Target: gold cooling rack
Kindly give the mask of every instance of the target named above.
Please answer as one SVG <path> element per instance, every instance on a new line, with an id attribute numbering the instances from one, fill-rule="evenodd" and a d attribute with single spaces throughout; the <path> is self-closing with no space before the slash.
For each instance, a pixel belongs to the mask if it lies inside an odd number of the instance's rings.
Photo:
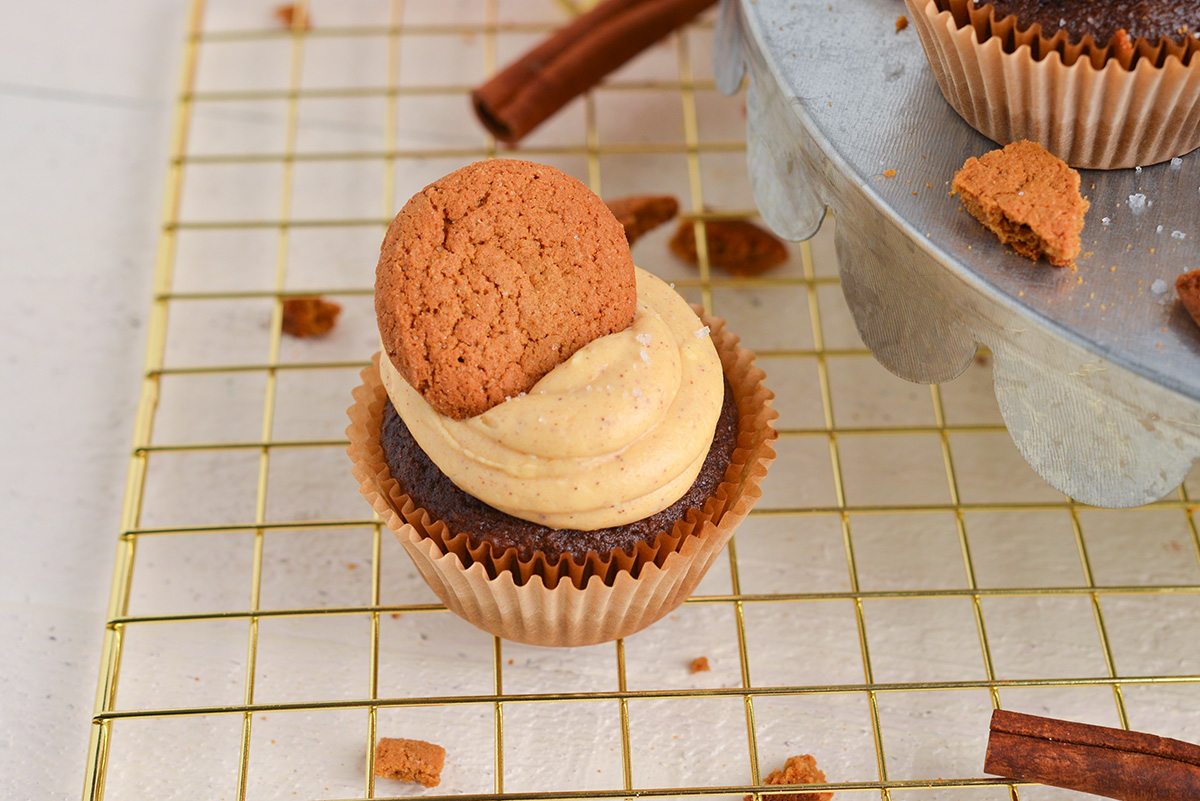
<path id="1" fill-rule="evenodd" d="M 313 3 L 310 26 L 278 27 L 269 4 L 193 0 L 185 42 L 150 312 L 147 353 L 112 583 L 83 798 L 370 798 L 418 794 L 470 799 L 742 797 L 794 753 L 814 753 L 838 798 L 953 799 L 1063 798 L 1071 795 L 981 776 L 988 713 L 998 706 L 1200 740 L 1200 545 L 1188 490 L 1143 510 L 1101 511 L 1079 507 L 1042 484 L 1017 457 L 993 402 L 986 354 L 960 379 L 941 387 L 915 387 L 886 375 L 861 346 L 840 296 L 829 228 L 792 249 L 792 262 L 766 278 L 735 279 L 711 271 L 701 247 L 699 273 L 671 260 L 664 229 L 637 243 L 635 257 L 722 317 L 759 353 L 781 408 L 780 454 L 762 501 L 696 595 L 674 615 L 626 641 L 583 649 L 536 649 L 491 639 L 444 611 L 358 496 L 342 449 L 348 392 L 374 347 L 370 291 L 377 242 L 399 203 L 430 180 L 472 160 L 504 154 L 469 117 L 469 87 L 561 22 L 578 4 L 545 0 L 407 0 Z M 559 165 L 610 195 L 674 191 L 698 231 L 713 218 L 753 216 L 745 174 L 742 99 L 719 97 L 710 78 L 711 16 L 672 36 L 554 118 L 516 153 Z M 427 790 L 374 778 L 370 768 L 377 736 L 410 736 L 442 742 L 450 752 L 442 786 Z M 335 332 L 319 342 L 281 336 L 283 299 L 316 292 L 347 307 Z M 713 670 L 689 673 L 691 658 L 704 655 Z"/>

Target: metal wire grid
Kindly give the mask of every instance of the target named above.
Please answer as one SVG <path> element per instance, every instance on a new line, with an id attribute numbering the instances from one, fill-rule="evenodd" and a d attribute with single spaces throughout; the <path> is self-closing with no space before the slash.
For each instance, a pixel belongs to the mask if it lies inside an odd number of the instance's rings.
<path id="1" fill-rule="evenodd" d="M 817 517 L 837 521 L 848 577 L 845 591 L 745 593 L 742 588 L 736 537 L 729 547 L 730 593 L 694 596 L 689 605 L 721 605 L 734 610 L 739 686 L 701 689 L 629 690 L 625 641 L 615 642 L 616 691 L 505 693 L 505 645 L 497 638 L 492 642 L 492 691 L 488 694 L 379 697 L 380 615 L 445 613 L 438 604 L 381 604 L 381 561 L 387 538 L 375 518 L 358 518 L 276 521 L 267 514 L 271 458 L 289 449 L 340 449 L 341 438 L 275 439 L 278 378 L 288 371 L 323 371 L 362 367 L 367 360 L 281 361 L 282 300 L 293 294 L 370 295 L 370 287 L 288 289 L 286 279 L 291 232 L 302 228 L 363 226 L 382 230 L 395 211 L 396 165 L 404 160 L 446 158 L 466 161 L 497 155 L 494 141 L 479 149 L 408 150 L 397 147 L 397 102 L 408 94 L 428 94 L 461 100 L 469 86 L 407 86 L 400 75 L 400 51 L 409 36 L 460 33 L 482 36 L 487 72 L 496 69 L 498 32 L 545 32 L 553 24 L 499 24 L 499 0 L 486 0 L 483 25 L 405 25 L 404 0 L 391 0 L 387 22 L 376 27 L 303 29 L 298 20 L 293 30 L 206 31 L 204 0 L 193 0 L 184 50 L 148 330 L 148 343 L 105 634 L 83 798 L 104 797 L 114 723 L 137 719 L 217 715 L 241 716 L 236 799 L 246 798 L 254 714 L 290 711 L 365 710 L 363 787 L 366 797 L 378 797 L 372 761 L 380 709 L 487 704 L 492 711 L 494 784 L 492 793 L 453 796 L 460 798 L 602 798 L 737 795 L 754 792 L 763 777 L 755 703 L 774 697 L 856 695 L 866 698 L 876 777 L 847 780 L 833 774 L 822 788 L 839 792 L 868 791 L 886 800 L 921 788 L 996 788 L 1015 800 L 1026 792 L 1021 786 L 986 778 L 894 778 L 887 759 L 879 699 L 889 694 L 971 689 L 988 691 L 992 708 L 1001 706 L 1000 690 L 1012 688 L 1089 686 L 1110 688 L 1120 725 L 1130 726 L 1124 690 L 1136 684 L 1200 684 L 1200 675 L 1183 670 L 1171 675 L 1128 675 L 1119 671 L 1101 600 L 1109 596 L 1200 595 L 1200 583 L 1097 584 L 1078 506 L 1068 500 L 972 502 L 962 500 L 952 441 L 954 435 L 1004 432 L 1000 423 L 948 423 L 942 388 L 929 387 L 933 424 L 857 426 L 838 421 L 830 369 L 831 359 L 869 357 L 862 347 L 827 347 L 820 290 L 836 286 L 837 278 L 820 270 L 809 242 L 799 245 L 802 276 L 731 279 L 710 272 L 703 233 L 708 220 L 752 216 L 753 209 L 707 212 L 699 159 L 703 152 L 742 152 L 743 141 L 704 141 L 699 134 L 695 92 L 712 84 L 693 79 L 694 54 L 685 35 L 673 36 L 679 80 L 616 83 L 622 90 L 677 90 L 682 103 L 685 140 L 680 143 L 623 145 L 599 142 L 595 96 L 585 97 L 586 141 L 578 145 L 524 149 L 529 158 L 568 154 L 584 157 L 589 185 L 601 192 L 601 154 L 676 152 L 686 157 L 691 211 L 684 215 L 697 229 L 699 276 L 676 282 L 712 309 L 715 289 L 794 287 L 806 294 L 813 347 L 758 349 L 768 366 L 775 359 L 806 359 L 815 364 L 823 415 L 821 425 L 781 429 L 781 445 L 791 440 L 827 441 L 834 504 L 761 507 L 754 518 L 781 518 L 796 526 Z M 144 626 L 167 626 L 193 621 L 246 621 L 246 665 L 242 703 L 233 705 L 120 709 L 116 701 L 126 633 Z M 581 701 L 614 702 L 619 714 L 621 786 L 606 791 L 559 788 L 551 792 L 506 792 L 505 711 L 521 704 Z M 629 701 L 718 698 L 740 700 L 744 711 L 750 783 L 643 787 L 634 780 Z M 319 616 L 366 616 L 370 622 L 369 685 L 365 697 L 338 701 L 256 702 L 255 687 L 260 621 L 275 618 L 315 619 Z M 149 537 L 239 532 L 253 533 L 250 602 L 246 609 L 205 613 L 130 615 L 130 597 L 138 544 Z M 746 612 L 755 605 L 833 600 L 851 603 L 863 672 L 861 682 L 764 686 L 751 681 Z M 998 678 L 984 612 L 985 598 L 1079 596 L 1089 603 L 1103 653 L 1104 675 L 1084 678 Z M 877 681 L 863 601 L 941 598 L 969 600 L 985 677 L 931 681 Z M 372 531 L 369 604 L 332 607 L 260 608 L 266 532 L 361 528 Z M 258 453 L 253 519 L 229 525 L 142 526 L 142 513 L 148 476 L 158 454 L 191 451 Z M 1066 586 L 980 586 L 967 523 L 973 512 L 1054 511 L 1067 513 L 1084 581 Z M 853 525 L 860 515 L 927 515 L 952 514 L 966 582 L 962 588 L 863 590 Z M 158 445 L 152 438 L 163 377 L 174 375 L 260 373 L 266 380 L 258 439 Z M 944 466 L 948 503 L 856 504 L 846 497 L 843 448 L 847 439 L 935 434 Z M 267 361 L 181 366 L 165 362 L 169 310 L 174 303 L 255 299 L 271 301 Z M 175 291 L 173 278 L 178 233 L 190 229 L 234 230 L 248 228 L 276 231 L 274 287 L 270 290 Z M 179 216 L 184 172 L 189 165 L 279 163 L 283 179 L 277 219 L 186 220 Z M 383 164 L 383 198 L 378 219 L 300 219 L 293 216 L 291 189 L 297 162 L 371 159 Z M 287 109 L 283 152 L 268 154 L 192 155 L 187 148 L 193 109 L 206 103 L 281 100 Z M 383 97 L 387 109 L 384 151 L 301 153 L 296 149 L 298 105 L 303 98 Z M 284 38 L 290 43 L 289 82 L 286 90 L 196 92 L 197 61 L 206 45 L 224 41 L 263 42 Z M 301 78 L 306 41 L 319 37 L 385 38 L 387 45 L 387 76 L 381 87 L 305 88 Z M 1200 542 L 1187 489 L 1153 507 L 1182 515 L 1194 561 L 1200 566 Z"/>

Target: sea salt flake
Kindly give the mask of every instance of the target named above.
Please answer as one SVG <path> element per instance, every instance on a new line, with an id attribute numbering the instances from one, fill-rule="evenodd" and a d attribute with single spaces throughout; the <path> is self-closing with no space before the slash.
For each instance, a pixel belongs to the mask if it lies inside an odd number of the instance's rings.
<path id="1" fill-rule="evenodd" d="M 703 326 L 696 330 L 693 334 L 698 338 L 704 338 L 710 334 L 710 328 L 707 326 Z"/>
<path id="2" fill-rule="evenodd" d="M 1168 287 L 1167 282 L 1162 279 L 1156 279 L 1151 286 L 1151 292 L 1156 295 L 1162 295 L 1167 291 Z"/>
<path id="3" fill-rule="evenodd" d="M 650 364 L 651 356 L 647 350 L 644 349 L 640 351 L 640 356 L 643 361 Z"/>
<path id="4" fill-rule="evenodd" d="M 1138 174 L 1142 173 L 1143 169 L 1141 166 L 1135 166 L 1135 173 Z"/>
<path id="5" fill-rule="evenodd" d="M 642 333 L 635 336 L 638 342 L 647 348 L 651 344 L 652 338 L 650 334 L 646 333 Z"/>
<path id="6" fill-rule="evenodd" d="M 1162 233 L 1163 229 L 1163 227 L 1160 223 L 1156 228 L 1156 233 Z"/>
<path id="7" fill-rule="evenodd" d="M 641 388 L 634 387 L 631 392 L 632 396 L 636 398 L 641 397 L 642 393 Z"/>
<path id="8" fill-rule="evenodd" d="M 1130 209 L 1136 212 L 1144 209 L 1147 205 L 1147 199 L 1145 195 L 1141 193 L 1130 194 L 1128 198 L 1128 205 Z"/>
<path id="9" fill-rule="evenodd" d="M 1102 225 L 1107 226 L 1111 223 L 1111 218 L 1107 217 L 1103 217 L 1101 223 L 1102 221 Z"/>
<path id="10" fill-rule="evenodd" d="M 1171 233 L 1172 238 L 1176 239 L 1181 240 L 1185 239 L 1186 235 L 1183 231 L 1176 230 Z"/>
<path id="11" fill-rule="evenodd" d="M 1182 159 L 1178 157 L 1173 157 L 1170 162 L 1171 168 L 1176 170 L 1180 168 L 1182 164 Z"/>

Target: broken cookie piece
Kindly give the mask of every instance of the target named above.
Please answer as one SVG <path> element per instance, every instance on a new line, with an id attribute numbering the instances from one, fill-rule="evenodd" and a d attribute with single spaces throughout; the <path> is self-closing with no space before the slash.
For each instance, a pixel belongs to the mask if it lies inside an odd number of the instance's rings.
<path id="1" fill-rule="evenodd" d="M 376 748 L 374 774 L 378 777 L 414 783 L 419 783 L 426 787 L 434 787 L 440 783 L 440 774 L 445 762 L 445 750 L 442 746 L 419 740 L 386 737 L 380 739 Z"/>
<path id="2" fill-rule="evenodd" d="M 771 233 L 748 221 L 742 220 L 710 220 L 704 224 L 709 263 L 713 266 L 735 276 L 754 276 L 759 275 L 785 262 L 789 255 L 786 246 Z M 670 249 L 680 258 L 693 264 L 698 264 L 695 231 L 693 221 L 684 220 L 669 243 Z"/>
<path id="3" fill-rule="evenodd" d="M 1080 178 L 1078 172 L 1034 142 L 1020 141 L 975 158 L 970 158 L 954 176 L 951 193 L 959 196 L 966 210 L 1020 254 L 1036 261 L 1042 255 L 1053 266 L 1071 266 L 1080 249 L 1080 236 L 1089 202 L 1079 194 Z"/>
<path id="4" fill-rule="evenodd" d="M 674 196 L 638 195 L 606 200 L 606 205 L 624 228 L 628 243 L 631 245 L 644 234 L 673 218 L 678 212 L 678 202 Z"/>
<path id="5" fill-rule="evenodd" d="M 815 758 L 807 754 L 787 758 L 784 769 L 772 771 L 764 781 L 764 785 L 819 784 L 827 783 L 826 776 L 817 766 Z M 801 792 L 779 794 L 768 796 L 773 801 L 831 801 L 833 793 L 829 792 L 812 793 Z M 751 801 L 752 796 L 746 795 L 744 801 Z"/>
<path id="6" fill-rule="evenodd" d="M 1184 306 L 1194 321 L 1200 326 L 1200 269 L 1196 269 L 1178 276 L 1175 284 L 1177 292 Z"/>
<path id="7" fill-rule="evenodd" d="M 692 660 L 690 664 L 690 673 L 695 674 L 699 672 L 707 672 L 711 670 L 708 660 L 706 656 L 699 656 Z"/>

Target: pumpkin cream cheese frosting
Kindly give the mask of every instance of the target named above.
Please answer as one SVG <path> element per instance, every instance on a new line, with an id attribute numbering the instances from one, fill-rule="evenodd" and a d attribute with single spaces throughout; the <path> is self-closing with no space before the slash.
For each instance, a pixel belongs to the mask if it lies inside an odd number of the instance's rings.
<path id="1" fill-rule="evenodd" d="M 661 511 L 683 496 L 695 480 L 708 453 L 722 404 L 724 385 L 720 360 L 706 328 L 684 299 L 662 280 L 640 269 L 636 271 L 637 303 L 631 327 L 591 341 L 545 375 L 531 389 L 470 418 L 458 420 L 436 411 L 401 375 L 387 357 L 380 359 L 381 377 L 390 400 L 423 451 L 452 482 L 467 493 L 509 515 L 552 528 L 588 531 L 630 523 Z"/>

